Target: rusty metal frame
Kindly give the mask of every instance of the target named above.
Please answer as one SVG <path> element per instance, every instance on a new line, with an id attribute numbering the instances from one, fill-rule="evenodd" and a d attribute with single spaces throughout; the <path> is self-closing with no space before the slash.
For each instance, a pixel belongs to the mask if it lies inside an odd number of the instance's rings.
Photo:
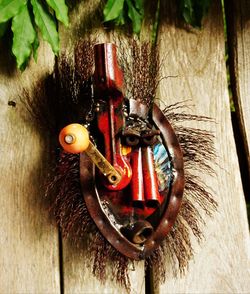
<path id="1" fill-rule="evenodd" d="M 185 184 L 184 173 L 184 167 L 182 151 L 174 131 L 171 125 L 163 113 L 155 103 L 152 109 L 152 119 L 157 129 L 159 129 L 161 133 L 161 137 L 162 141 L 169 153 L 173 167 L 173 181 L 170 190 L 163 191 L 168 199 L 165 210 L 163 212 L 158 225 L 153 233 L 143 245 L 136 245 L 129 241 L 118 229 L 110 219 L 101 202 L 96 184 L 95 167 L 88 157 L 83 152 L 80 157 L 80 178 L 83 196 L 88 210 L 91 217 L 102 234 L 112 246 L 116 248 L 120 253 L 134 260 L 139 260 L 144 259 L 150 255 L 161 243 L 172 227 L 178 214 L 181 204 Z"/>

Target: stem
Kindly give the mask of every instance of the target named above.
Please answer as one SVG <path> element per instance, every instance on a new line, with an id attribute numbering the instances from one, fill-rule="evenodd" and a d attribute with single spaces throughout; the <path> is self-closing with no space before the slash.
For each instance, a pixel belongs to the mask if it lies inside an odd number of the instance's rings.
<path id="1" fill-rule="evenodd" d="M 157 5 L 156 9 L 154 22 L 153 25 L 151 36 L 152 42 L 152 46 L 155 46 L 157 42 L 158 32 L 159 28 L 160 16 L 160 8 L 161 0 L 157 0 Z"/>

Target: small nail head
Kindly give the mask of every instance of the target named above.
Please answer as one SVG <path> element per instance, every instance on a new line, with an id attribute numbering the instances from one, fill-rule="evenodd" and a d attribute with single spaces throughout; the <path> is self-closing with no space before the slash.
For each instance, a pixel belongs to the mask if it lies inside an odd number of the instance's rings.
<path id="1" fill-rule="evenodd" d="M 64 137 L 64 141 L 68 144 L 73 144 L 75 142 L 75 138 L 72 134 L 68 134 Z"/>

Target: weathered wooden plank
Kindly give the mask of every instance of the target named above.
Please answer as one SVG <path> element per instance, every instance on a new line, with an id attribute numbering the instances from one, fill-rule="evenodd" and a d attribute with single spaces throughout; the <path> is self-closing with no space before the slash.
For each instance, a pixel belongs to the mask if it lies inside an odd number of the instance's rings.
<path id="1" fill-rule="evenodd" d="M 1 44 L 0 71 L 0 135 L 2 139 L 0 150 L 0 195 L 0 279 L 0 293 L 60 293 L 58 234 L 56 227 L 51 225 L 48 218 L 48 214 L 45 208 L 41 186 L 45 175 L 44 170 L 46 158 L 46 144 L 29 118 L 29 113 L 19 99 L 24 87 L 29 90 L 42 77 L 52 70 L 54 62 L 50 49 L 43 44 L 39 52 L 39 60 L 38 64 L 33 63 L 24 73 L 17 72 L 5 52 Z"/>
<path id="2" fill-rule="evenodd" d="M 196 253 L 187 273 L 183 278 L 174 278 L 170 276 L 165 283 L 158 289 L 160 293 L 248 293 L 250 288 L 249 270 L 249 237 L 245 204 L 231 124 L 228 92 L 227 88 L 224 52 L 223 20 L 219 1 L 215 1 L 213 8 L 206 19 L 202 30 L 195 30 L 189 31 L 175 26 L 175 19 L 172 5 L 166 4 L 165 8 L 165 24 L 161 26 L 160 40 L 161 56 L 165 56 L 162 68 L 162 76 L 178 76 L 174 78 L 168 78 L 165 82 L 161 83 L 159 95 L 168 104 L 183 100 L 190 99 L 188 105 L 194 105 L 187 110 L 193 114 L 206 115 L 216 119 L 216 124 L 211 124 L 209 128 L 215 133 L 215 145 L 217 149 L 218 157 L 215 167 L 217 175 L 211 178 L 205 175 L 200 175 L 213 190 L 219 205 L 218 210 L 213 219 L 207 219 L 207 226 L 204 231 L 206 239 L 200 248 L 195 246 Z M 241 83 L 243 93 L 249 90 L 246 80 L 248 74 L 246 67 L 242 65 L 245 74 Z M 240 42 L 244 49 L 245 62 L 249 61 L 247 43 Z M 196 126 L 208 128 L 198 122 Z"/>
<path id="3" fill-rule="evenodd" d="M 110 294 L 121 293 L 128 293 L 125 289 L 118 286 L 112 280 L 107 280 L 104 284 L 94 277 L 92 273 L 92 268 L 86 261 L 86 257 L 85 253 L 80 251 L 80 249 L 76 249 L 70 242 L 64 241 L 63 246 L 63 257 L 64 279 L 64 293 L 106 293 Z M 131 294 L 141 294 L 145 293 L 144 268 L 143 264 L 140 266 L 135 266 L 135 269 L 131 269 L 130 273 L 131 289 Z"/>
<path id="4" fill-rule="evenodd" d="M 96 43 L 109 42 L 115 42 L 115 35 L 112 36 L 103 31 L 102 18 L 101 16 L 103 1 L 97 0 L 93 1 L 85 1 L 73 6 L 70 15 L 70 26 L 68 30 L 62 27 L 60 29 L 62 52 L 65 52 L 68 56 L 72 55 L 74 46 L 79 39 L 88 36 L 88 38 L 91 36 L 95 38 Z M 112 280 L 108 280 L 105 284 L 100 283 L 92 274 L 92 268 L 86 264 L 86 260 L 85 253 L 71 245 L 70 242 L 63 241 L 63 270 L 64 288 L 65 294 L 70 293 L 127 293 L 126 289 L 118 287 Z M 136 293 L 140 294 L 145 292 L 145 282 L 144 278 L 145 274 L 144 269 L 144 262 L 135 265 L 135 269 L 131 269 L 129 276 L 131 281 L 131 293 Z"/>
<path id="5" fill-rule="evenodd" d="M 248 169 L 250 174 L 250 98 L 249 100 L 250 94 L 250 5 L 249 1 L 245 0 L 236 1 L 228 0 L 225 4 L 227 18 L 228 34 L 229 58 L 230 69 L 232 85 L 232 90 L 238 119 L 240 123 L 241 133 L 243 137 L 248 163 Z"/>

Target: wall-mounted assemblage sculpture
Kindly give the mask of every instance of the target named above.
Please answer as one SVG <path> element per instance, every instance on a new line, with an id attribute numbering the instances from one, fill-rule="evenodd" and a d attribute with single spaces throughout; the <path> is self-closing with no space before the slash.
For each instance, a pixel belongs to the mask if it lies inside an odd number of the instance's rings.
<path id="1" fill-rule="evenodd" d="M 206 131 L 183 126 L 184 120 L 209 121 L 209 118 L 186 114 L 181 108 L 185 104 L 179 103 L 165 107 L 162 111 L 154 101 L 159 80 L 158 53 L 148 43 L 140 44 L 131 40 L 129 48 L 117 47 L 110 43 L 93 45 L 91 41 L 80 41 L 75 50 L 75 58 L 73 62 L 62 56 L 58 63 L 51 83 L 46 82 L 43 100 L 48 102 L 38 108 L 45 109 L 54 139 L 58 136 L 61 148 L 56 157 L 56 166 L 47 187 L 46 194 L 52 201 L 51 209 L 64 235 L 82 245 L 82 250 L 87 250 L 89 258 L 93 265 L 93 274 L 102 280 L 107 279 L 110 273 L 116 281 L 128 289 L 130 285 L 128 271 L 130 263 L 146 259 L 146 266 L 154 266 L 155 276 L 162 282 L 166 277 L 166 268 L 178 267 L 182 273 L 193 255 L 191 240 L 193 234 L 199 242 L 202 238 L 203 209 L 208 215 L 217 208 L 212 196 L 197 175 L 197 170 L 204 170 L 209 173 L 213 172 L 209 162 L 215 158 L 212 135 Z M 43 116 L 32 104 L 32 108 L 40 120 Z M 111 262 L 111 271 L 106 269 Z"/>

